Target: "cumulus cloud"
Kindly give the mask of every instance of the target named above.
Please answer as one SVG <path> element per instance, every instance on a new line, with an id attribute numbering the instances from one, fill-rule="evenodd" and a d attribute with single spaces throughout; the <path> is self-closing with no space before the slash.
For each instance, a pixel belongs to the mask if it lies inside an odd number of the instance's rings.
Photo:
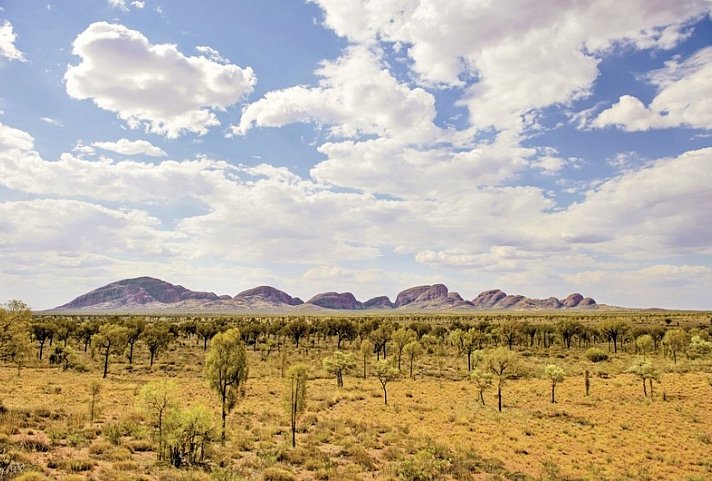
<path id="1" fill-rule="evenodd" d="M 129 254 L 149 258 L 153 256 L 172 256 L 171 241 L 178 237 L 173 233 L 162 231 L 158 219 L 138 210 L 116 210 L 85 202 L 63 199 L 37 199 L 28 201 L 0 202 L 0 231 L 2 235 L 0 242 L 0 252 L 4 258 L 12 253 L 50 251 L 113 255 Z"/>
<path id="2" fill-rule="evenodd" d="M 145 1 L 141 0 L 131 0 L 133 1 L 125 0 L 108 0 L 108 4 L 113 8 L 119 9 L 127 13 L 131 8 L 142 9 L 145 7 Z"/>
<path id="3" fill-rule="evenodd" d="M 334 185 L 358 189 L 368 192 L 389 194 L 406 198 L 436 196 L 440 198 L 465 195 L 478 186 L 495 185 L 526 166 L 529 158 L 535 154 L 535 150 L 519 146 L 519 137 L 506 133 L 502 133 L 490 142 L 484 142 L 468 150 L 441 146 L 416 148 L 397 140 L 383 138 L 358 142 L 350 141 L 327 143 L 318 147 L 319 151 L 327 156 L 327 160 L 320 162 L 312 168 L 311 175 L 319 181 Z"/>
<path id="4" fill-rule="evenodd" d="M 355 44 L 372 45 L 382 42 L 393 42 L 403 46 L 412 63 L 412 70 L 424 85 L 464 87 L 467 91 L 461 103 L 469 108 L 471 123 L 479 128 L 522 128 L 522 114 L 556 103 L 565 103 L 588 94 L 598 74 L 599 55 L 618 45 L 630 45 L 636 48 L 670 49 L 689 35 L 688 22 L 709 12 L 710 5 L 706 0 L 665 1 L 634 0 L 616 4 L 616 15 L 612 15 L 610 2 L 602 0 L 591 2 L 516 0 L 505 4 L 472 0 L 454 3 L 441 0 L 312 0 L 324 9 L 326 26 Z"/>
<path id="5" fill-rule="evenodd" d="M 657 160 L 637 170 L 628 170 L 588 191 L 582 201 L 571 205 L 564 211 L 553 214 L 544 228 L 549 229 L 570 245 L 589 248 L 601 254 L 606 252 L 640 258 L 660 256 L 666 253 L 685 254 L 712 254 L 712 226 L 709 222 L 709 213 L 712 209 L 712 192 L 709 188 L 712 177 L 709 166 L 712 155 L 712 148 L 686 152 L 676 157 Z"/>
<path id="6" fill-rule="evenodd" d="M 585 288 L 595 292 L 609 304 L 636 307 L 659 307 L 688 309 L 692 306 L 701 306 L 700 301 L 708 296 L 708 287 L 712 281 L 712 270 L 708 266 L 684 264 L 680 265 L 670 264 L 655 264 L 651 266 L 628 269 L 592 270 L 560 275 L 564 280 L 576 288 Z M 673 289 L 675 294 L 671 295 Z"/>
<path id="7" fill-rule="evenodd" d="M 151 257 L 180 259 L 188 265 L 248 266 L 268 263 L 304 269 L 303 276 L 285 286 L 304 289 L 303 284 L 320 288 L 341 277 L 345 288 L 358 288 L 361 297 L 379 294 L 367 285 L 376 277 L 391 279 L 378 289 L 386 293 L 387 284 L 406 287 L 413 282 L 380 272 L 379 259 L 394 252 L 415 262 L 415 272 L 422 268 L 425 283 L 430 269 L 477 274 L 478 283 L 468 280 L 468 289 L 493 287 L 481 284 L 483 278 L 499 281 L 498 286 L 517 286 L 523 279 L 546 286 L 571 285 L 576 278 L 561 278 L 561 273 L 618 271 L 632 262 L 672 265 L 675 256 L 712 254 L 712 231 L 707 220 L 712 209 L 709 162 L 712 149 L 701 149 L 626 170 L 584 192 L 582 201 L 562 209 L 538 187 L 477 185 L 477 176 L 467 177 L 468 168 L 458 164 L 437 172 L 432 166 L 452 162 L 444 153 L 442 159 L 432 160 L 433 152 L 424 152 L 421 166 L 415 150 L 398 161 L 411 163 L 371 189 L 366 186 L 370 171 L 354 172 L 351 182 L 340 169 L 322 169 L 310 179 L 271 165 L 245 166 L 204 158 L 182 161 L 88 160 L 65 154 L 50 162 L 35 152 L 31 135 L 2 125 L 0 138 L 7 147 L 0 149 L 0 184 L 33 200 L 3 203 L 0 209 L 0 257 L 31 258 L 41 252 L 56 252 L 62 263 L 78 262 L 78 269 L 89 269 L 85 263 L 149 262 Z M 388 139 L 350 145 L 356 156 L 389 159 Z M 543 287 L 525 291 L 532 295 L 550 295 Z M 419 177 L 429 180 L 434 186 L 416 182 Z M 109 257 L 76 257 L 83 253 Z M 170 222 L 159 221 L 170 211 Z M 400 192 L 398 180 L 409 187 Z"/>
<path id="8" fill-rule="evenodd" d="M 92 146 L 105 150 L 125 155 L 143 155 L 157 157 L 163 157 L 167 155 L 163 150 L 147 141 L 141 140 L 131 141 L 125 138 L 123 138 L 113 142 L 96 142 L 92 143 Z"/>
<path id="9" fill-rule="evenodd" d="M 17 150 L 24 151 L 31 150 L 34 146 L 34 138 L 28 133 L 24 131 L 10 127 L 0 123 L 0 153 L 7 155 L 12 151 Z"/>
<path id="10" fill-rule="evenodd" d="M 23 53 L 14 45 L 17 37 L 10 21 L 5 20 L 0 22 L 0 56 L 4 57 L 12 61 L 26 62 L 26 59 Z"/>
<path id="11" fill-rule="evenodd" d="M 118 24 L 95 22 L 78 35 L 73 44 L 73 53 L 81 58 L 81 63 L 69 66 L 65 76 L 67 94 L 76 99 L 91 99 L 98 107 L 115 113 L 131 128 L 143 127 L 148 131 L 175 139 L 186 131 L 204 135 L 209 128 L 221 124 L 214 112 L 225 110 L 252 92 L 256 79 L 251 68 L 217 62 L 204 56 L 187 57 L 171 44 L 153 44 L 141 33 Z"/>
<path id="12" fill-rule="evenodd" d="M 347 50 L 343 56 L 332 62 L 325 61 L 315 73 L 322 78 L 317 87 L 298 86 L 269 92 L 261 99 L 247 106 L 238 125 L 232 127 L 232 133 L 243 135 L 254 126 L 265 127 L 277 127 L 296 122 L 313 122 L 330 126 L 330 134 L 341 137 L 355 137 L 366 134 L 398 138 L 406 141 L 420 143 L 433 141 L 440 132 L 433 123 L 436 114 L 434 97 L 421 88 L 411 88 L 394 77 L 373 52 L 365 48 L 354 47 Z"/>
<path id="13" fill-rule="evenodd" d="M 621 96 L 618 102 L 598 115 L 591 124 L 595 127 L 617 126 L 627 131 L 639 131 L 684 126 L 712 130 L 712 105 L 704 99 L 712 98 L 712 47 L 705 47 L 684 60 L 674 59 L 666 63 L 664 68 L 651 72 L 648 77 L 659 91 L 648 107 L 636 97 L 628 95 Z"/>

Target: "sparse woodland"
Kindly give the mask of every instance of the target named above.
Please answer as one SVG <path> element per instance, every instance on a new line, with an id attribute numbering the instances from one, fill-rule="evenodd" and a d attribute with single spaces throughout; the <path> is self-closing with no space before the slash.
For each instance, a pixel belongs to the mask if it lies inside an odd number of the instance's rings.
<path id="1" fill-rule="evenodd" d="M 567 312 L 359 313 L 292 316 L 266 315 L 176 316 L 34 315 L 20 301 L 10 301 L 0 311 L 0 480 L 346 480 L 670 480 L 699 481 L 712 479 L 712 316 L 698 312 Z"/>

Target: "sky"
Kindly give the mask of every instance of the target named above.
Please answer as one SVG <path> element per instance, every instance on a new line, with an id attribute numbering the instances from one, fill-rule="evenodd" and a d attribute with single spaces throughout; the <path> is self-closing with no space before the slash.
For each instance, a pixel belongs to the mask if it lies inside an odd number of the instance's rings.
<path id="1" fill-rule="evenodd" d="M 232 295 L 258 285 L 271 285 L 304 299 L 325 291 L 353 292 L 361 301 L 421 284 L 443 283 L 469 300 L 488 288 L 531 297 L 563 297 L 575 291 L 609 305 L 712 310 L 712 2 L 708 0 L 550 0 L 457 0 L 287 0 L 233 1 L 141 0 L 50 1 L 0 0 L 0 300 L 21 299 L 36 309 L 51 308 L 115 280 L 148 275 L 193 289 Z"/>

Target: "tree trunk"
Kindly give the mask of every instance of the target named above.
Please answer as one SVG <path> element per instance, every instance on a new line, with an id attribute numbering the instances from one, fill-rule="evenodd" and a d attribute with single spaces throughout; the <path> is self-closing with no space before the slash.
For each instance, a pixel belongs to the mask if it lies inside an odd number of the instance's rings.
<path id="1" fill-rule="evenodd" d="M 555 403 L 555 386 L 556 386 L 555 382 L 552 382 L 551 391 L 551 403 Z"/>
<path id="2" fill-rule="evenodd" d="M 471 370 L 471 351 L 468 351 L 467 354 L 468 372 L 472 371 Z"/>
<path id="3" fill-rule="evenodd" d="M 498 411 L 502 412 L 502 400 L 501 385 L 502 384 L 498 383 Z"/>
<path id="4" fill-rule="evenodd" d="M 585 372 L 585 389 L 586 397 L 590 396 L 589 395 L 590 385 L 590 377 L 589 372 L 587 369 Z"/>
<path id="5" fill-rule="evenodd" d="M 387 405 L 388 405 L 387 398 L 387 394 L 386 385 L 382 383 L 384 394 L 384 404 Z"/>
<path id="6" fill-rule="evenodd" d="M 107 347 L 105 354 L 103 373 L 103 378 L 105 378 L 107 377 L 108 369 L 108 364 L 110 353 L 110 351 Z"/>
<path id="7" fill-rule="evenodd" d="M 221 443 L 224 447 L 225 444 L 226 436 L 226 397 L 227 391 L 226 393 L 226 389 L 222 395 L 222 409 L 221 413 L 222 419 L 221 439 Z"/>
<path id="8" fill-rule="evenodd" d="M 483 394 L 484 390 L 482 389 L 480 389 L 479 394 L 480 400 L 483 406 L 485 406 L 485 402 Z"/>
<path id="9" fill-rule="evenodd" d="M 152 367 L 154 363 L 155 351 L 156 350 L 150 350 L 150 367 Z"/>
<path id="10" fill-rule="evenodd" d="M 410 370 L 409 368 L 410 374 L 410 378 L 413 379 L 413 367 L 414 359 L 412 356 L 410 359 Z"/>
<path id="11" fill-rule="evenodd" d="M 646 381 L 647 380 L 643 379 L 643 384 L 644 396 L 647 397 L 647 392 Z"/>

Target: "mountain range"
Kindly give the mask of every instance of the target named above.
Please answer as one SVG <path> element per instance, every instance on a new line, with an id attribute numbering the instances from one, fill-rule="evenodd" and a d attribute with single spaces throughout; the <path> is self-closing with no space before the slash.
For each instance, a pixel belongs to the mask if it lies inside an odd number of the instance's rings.
<path id="1" fill-rule="evenodd" d="M 509 295 L 498 289 L 481 292 L 471 300 L 466 300 L 458 292 L 450 292 L 444 284 L 425 285 L 409 288 L 399 293 L 393 302 L 386 296 L 375 297 L 364 302 L 357 300 L 351 292 L 327 292 L 318 294 L 305 302 L 271 286 L 261 286 L 240 292 L 234 296 L 216 294 L 212 292 L 193 291 L 181 286 L 151 277 L 139 277 L 114 282 L 86 293 L 67 303 L 54 309 L 65 311 L 87 310 L 106 311 L 152 311 L 156 310 L 193 312 L 198 311 L 218 312 L 272 310 L 423 310 L 484 309 L 488 310 L 513 309 L 592 309 L 600 306 L 591 298 L 575 293 L 563 298 L 532 299 L 521 295 Z"/>

